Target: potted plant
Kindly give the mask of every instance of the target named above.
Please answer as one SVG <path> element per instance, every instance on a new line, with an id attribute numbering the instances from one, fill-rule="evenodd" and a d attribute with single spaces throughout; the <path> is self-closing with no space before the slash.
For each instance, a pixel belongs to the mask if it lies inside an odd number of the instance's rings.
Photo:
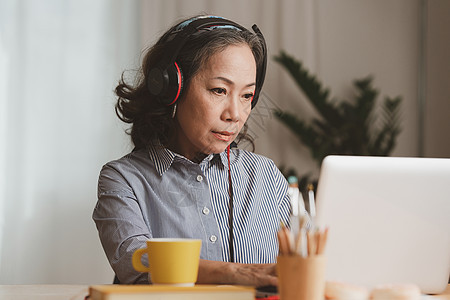
<path id="1" fill-rule="evenodd" d="M 400 125 L 400 106 L 402 99 L 399 95 L 393 98 L 387 97 L 377 106 L 376 99 L 379 93 L 372 85 L 373 78 L 369 76 L 365 78 L 354 80 L 353 84 L 356 91 L 354 98 L 350 99 L 339 100 L 331 97 L 329 89 L 323 87 L 322 83 L 303 66 L 301 62 L 285 52 L 281 51 L 274 58 L 290 75 L 317 112 L 317 116 L 310 121 L 302 120 L 291 110 L 274 110 L 275 117 L 288 127 L 310 151 L 312 157 L 319 167 L 325 156 L 333 154 L 389 156 L 395 146 L 397 137 L 401 130 Z M 317 179 L 310 179 L 308 175 L 304 175 L 299 182 L 299 187 L 303 192 L 306 184 L 313 182 L 316 184 Z M 291 171 L 284 175 L 293 175 Z M 300 97 L 295 101 L 302 101 Z"/>

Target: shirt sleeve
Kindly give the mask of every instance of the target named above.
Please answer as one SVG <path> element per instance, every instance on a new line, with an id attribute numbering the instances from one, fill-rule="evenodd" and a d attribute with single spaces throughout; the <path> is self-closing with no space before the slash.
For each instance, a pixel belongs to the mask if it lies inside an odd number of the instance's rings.
<path id="1" fill-rule="evenodd" d="M 107 165 L 102 168 L 100 173 L 98 185 L 98 200 L 93 213 L 93 219 L 96 224 L 102 245 L 110 264 L 121 283 L 128 284 L 143 284 L 149 282 L 147 273 L 142 273 L 135 271 L 132 265 L 132 255 L 137 248 L 146 248 L 146 242 L 152 235 L 144 220 L 142 213 L 135 195 L 128 182 L 120 171 L 111 166 Z M 145 254 L 142 259 L 143 264 L 148 264 L 148 259 Z"/>

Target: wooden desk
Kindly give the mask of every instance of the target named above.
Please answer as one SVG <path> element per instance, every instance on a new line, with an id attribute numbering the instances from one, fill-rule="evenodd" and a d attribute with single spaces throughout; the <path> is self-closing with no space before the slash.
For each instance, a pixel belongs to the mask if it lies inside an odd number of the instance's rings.
<path id="1" fill-rule="evenodd" d="M 431 296 L 424 296 L 425 299 L 431 299 L 435 300 L 439 299 L 440 300 L 449 300 L 450 298 L 450 284 L 449 284 L 446 289 L 441 295 Z"/>
<path id="2" fill-rule="evenodd" d="M 29 299 L 38 300 L 83 300 L 88 293 L 88 285 L 0 285 L 0 300 L 31 300 Z M 450 284 L 442 295 L 427 296 L 423 296 L 421 300 L 450 300 Z"/>
<path id="3" fill-rule="evenodd" d="M 88 295 L 88 285 L 0 285 L 0 300 L 47 300 L 84 300 L 86 295 Z"/>

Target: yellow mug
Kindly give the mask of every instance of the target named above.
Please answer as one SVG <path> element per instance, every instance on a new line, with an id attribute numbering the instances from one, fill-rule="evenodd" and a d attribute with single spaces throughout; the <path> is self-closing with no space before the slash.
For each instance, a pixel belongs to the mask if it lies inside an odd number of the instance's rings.
<path id="1" fill-rule="evenodd" d="M 135 270 L 141 272 L 149 272 L 152 284 L 167 284 L 183 286 L 193 286 L 197 279 L 201 246 L 201 240 L 197 239 L 167 238 L 156 238 L 147 241 L 147 248 L 138 249 L 133 254 L 132 259 L 132 263 Z M 149 266 L 143 265 L 141 259 L 144 254 L 148 255 Z"/>

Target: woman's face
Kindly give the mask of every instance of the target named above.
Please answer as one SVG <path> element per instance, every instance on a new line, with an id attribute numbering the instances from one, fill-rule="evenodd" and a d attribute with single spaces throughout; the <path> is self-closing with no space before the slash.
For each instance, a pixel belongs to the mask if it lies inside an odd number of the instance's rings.
<path id="1" fill-rule="evenodd" d="M 190 84 L 183 97 L 179 102 L 176 114 L 177 128 L 174 142 L 171 148 L 188 159 L 194 160 L 200 154 L 221 153 L 235 139 L 249 116 L 251 109 L 251 101 L 255 90 L 256 70 L 256 65 L 254 57 L 250 49 L 246 44 L 229 46 L 224 50 L 215 54 L 205 63 L 191 80 Z"/>

